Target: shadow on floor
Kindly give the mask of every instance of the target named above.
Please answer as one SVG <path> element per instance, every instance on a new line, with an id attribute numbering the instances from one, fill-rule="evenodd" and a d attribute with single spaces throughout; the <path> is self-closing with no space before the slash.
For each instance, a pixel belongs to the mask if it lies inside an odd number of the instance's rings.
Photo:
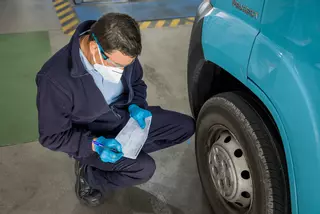
<path id="1" fill-rule="evenodd" d="M 184 212 L 177 208 L 167 203 L 160 198 L 150 193 L 136 187 L 134 187 L 115 192 L 113 197 L 104 204 L 98 207 L 94 208 L 90 208 L 80 204 L 76 205 L 72 213 L 73 214 L 80 214 L 84 213 L 97 214 L 135 214 L 139 213 L 150 214 L 184 214 Z"/>
<path id="2" fill-rule="evenodd" d="M 153 154 L 157 164 L 157 171 L 153 178 L 148 182 L 142 185 L 135 187 L 117 190 L 111 198 L 101 207 L 91 208 L 81 205 L 77 199 L 74 192 L 75 175 L 73 169 L 74 161 L 70 160 L 65 154 L 52 152 L 43 148 L 37 143 L 31 143 L 17 146 L 5 147 L 0 148 L 0 214 L 33 214 L 37 213 L 46 214 L 56 214 L 60 213 L 67 214 L 208 214 L 212 213 L 202 190 L 196 168 L 194 153 L 193 149 L 186 149 L 186 145 L 179 146 Z"/>

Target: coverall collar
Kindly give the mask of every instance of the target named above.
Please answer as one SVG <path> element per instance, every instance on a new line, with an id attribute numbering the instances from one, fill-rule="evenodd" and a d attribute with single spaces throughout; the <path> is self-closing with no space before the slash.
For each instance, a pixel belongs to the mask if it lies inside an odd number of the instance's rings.
<path id="1" fill-rule="evenodd" d="M 89 21 L 82 22 L 77 28 L 70 41 L 69 47 L 71 47 L 70 50 L 70 56 L 71 72 L 71 76 L 75 78 L 80 77 L 87 75 L 90 75 L 86 70 L 81 60 L 79 51 L 80 47 L 80 40 L 79 42 L 80 34 L 83 33 L 85 31 L 89 30 L 92 25 L 97 21 L 93 20 L 87 20 Z"/>

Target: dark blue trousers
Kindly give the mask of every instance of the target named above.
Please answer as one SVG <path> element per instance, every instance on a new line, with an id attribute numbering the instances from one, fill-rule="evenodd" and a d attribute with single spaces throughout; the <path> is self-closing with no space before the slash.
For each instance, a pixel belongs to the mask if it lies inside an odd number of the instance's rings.
<path id="1" fill-rule="evenodd" d="M 133 186 L 147 182 L 154 174 L 156 167 L 155 160 L 154 162 L 153 158 L 147 154 L 153 152 L 166 148 L 182 143 L 189 139 L 194 134 L 195 128 L 195 124 L 193 118 L 186 115 L 171 111 L 161 109 L 160 107 L 149 107 L 148 109 L 152 114 L 153 116 L 148 138 L 142 150 L 136 160 L 125 158 L 123 158 L 114 164 L 102 162 L 97 154 L 79 161 L 85 165 L 86 178 L 89 184 L 92 188 L 97 189 L 104 193 L 117 188 Z"/>

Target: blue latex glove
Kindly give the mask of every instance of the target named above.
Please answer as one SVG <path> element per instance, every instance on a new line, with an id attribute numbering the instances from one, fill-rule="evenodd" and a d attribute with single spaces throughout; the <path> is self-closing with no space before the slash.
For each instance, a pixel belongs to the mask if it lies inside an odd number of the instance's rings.
<path id="1" fill-rule="evenodd" d="M 101 136 L 94 142 L 94 150 L 99 154 L 100 158 L 103 162 L 114 163 L 116 162 L 123 157 L 122 148 L 121 144 L 116 140 L 114 139 L 107 139 Z"/>
<path id="2" fill-rule="evenodd" d="M 146 125 L 145 120 L 145 118 L 152 116 L 151 112 L 147 110 L 141 108 L 135 104 L 131 104 L 128 109 L 131 117 L 136 120 L 141 128 L 144 129 Z"/>

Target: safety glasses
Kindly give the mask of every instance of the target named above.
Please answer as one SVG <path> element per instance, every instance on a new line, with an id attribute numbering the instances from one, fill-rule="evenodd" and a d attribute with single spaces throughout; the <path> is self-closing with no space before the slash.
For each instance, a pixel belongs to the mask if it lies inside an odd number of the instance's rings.
<path id="1" fill-rule="evenodd" d="M 117 63 L 113 61 L 106 55 L 104 50 L 103 49 L 94 33 L 92 33 L 92 36 L 96 43 L 97 43 L 98 47 L 103 59 L 107 61 L 109 63 L 113 65 L 114 67 L 119 68 L 123 68 L 127 66 L 129 66 L 127 65 L 125 66 Z M 135 60 L 134 58 L 134 60 L 128 65 L 132 64 Z"/>

